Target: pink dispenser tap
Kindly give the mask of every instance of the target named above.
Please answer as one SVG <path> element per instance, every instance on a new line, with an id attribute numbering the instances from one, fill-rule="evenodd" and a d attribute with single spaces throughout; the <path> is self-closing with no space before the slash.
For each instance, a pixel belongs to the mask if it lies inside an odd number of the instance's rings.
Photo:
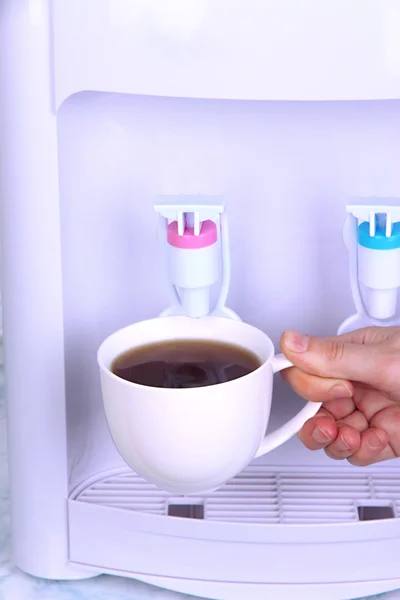
<path id="1" fill-rule="evenodd" d="M 230 274 L 230 263 L 227 219 L 222 198 L 213 196 L 195 196 L 180 195 L 176 196 L 159 196 L 154 208 L 160 215 L 164 240 L 166 249 L 167 266 L 174 299 L 173 305 L 161 314 L 162 316 L 173 315 L 184 315 L 197 318 L 209 315 L 220 316 L 240 320 L 236 314 L 225 306 L 229 288 Z M 220 294 L 215 306 L 211 307 L 211 289 L 218 283 L 220 271 L 222 274 L 222 280 Z"/>

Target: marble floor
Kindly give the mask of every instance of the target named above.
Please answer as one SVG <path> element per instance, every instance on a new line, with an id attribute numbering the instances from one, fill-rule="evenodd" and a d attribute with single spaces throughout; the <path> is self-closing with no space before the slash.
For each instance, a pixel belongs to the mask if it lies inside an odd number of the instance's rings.
<path id="1" fill-rule="evenodd" d="M 10 563 L 10 538 L 9 497 L 7 479 L 6 413 L 3 388 L 4 375 L 0 357 L 0 600 L 186 600 L 190 597 L 165 591 L 128 579 L 107 576 L 103 576 L 84 581 L 74 582 L 52 582 L 36 579 L 22 573 Z M 382 600 L 400 600 L 400 591 L 381 596 Z"/>

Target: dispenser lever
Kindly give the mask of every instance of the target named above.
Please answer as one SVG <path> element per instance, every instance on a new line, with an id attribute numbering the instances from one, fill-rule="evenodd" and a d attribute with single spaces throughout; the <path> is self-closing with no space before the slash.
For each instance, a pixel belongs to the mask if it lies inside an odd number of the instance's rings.
<path id="1" fill-rule="evenodd" d="M 196 318 L 209 315 L 222 316 L 240 320 L 236 314 L 225 306 L 229 288 L 230 274 L 230 262 L 227 221 L 224 204 L 220 197 L 210 196 L 194 196 L 181 195 L 177 196 L 159 196 L 155 204 L 155 210 L 161 215 L 166 232 L 164 239 L 166 250 L 168 274 L 174 297 L 174 304 L 161 315 L 184 315 Z M 222 282 L 220 294 L 215 307 L 210 307 L 212 288 L 219 280 L 221 250 L 222 250 Z"/>
<path id="2" fill-rule="evenodd" d="M 359 327 L 371 325 L 391 325 L 396 321 L 398 288 L 400 288 L 400 205 L 392 205 L 383 201 L 382 204 L 363 204 L 347 206 L 347 211 L 349 215 L 345 225 L 344 232 L 345 241 L 350 253 L 350 274 L 353 297 L 356 307 L 357 313 L 345 321 L 338 330 L 340 334 Z"/>

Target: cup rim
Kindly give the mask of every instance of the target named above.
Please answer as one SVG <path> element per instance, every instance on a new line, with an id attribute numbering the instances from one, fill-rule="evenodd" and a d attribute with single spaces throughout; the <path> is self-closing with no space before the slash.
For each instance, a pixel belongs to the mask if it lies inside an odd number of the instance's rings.
<path id="1" fill-rule="evenodd" d="M 125 332 L 138 326 L 145 326 L 160 320 L 178 321 L 187 320 L 193 320 L 192 318 L 183 316 L 169 316 L 165 317 L 158 317 L 147 319 L 132 323 L 115 331 L 105 338 L 100 345 L 97 352 L 97 362 L 100 370 L 113 380 L 130 389 L 139 389 L 156 390 L 164 395 L 171 394 L 187 394 L 189 390 L 191 395 L 199 393 L 209 387 L 233 386 L 239 380 L 248 380 L 268 368 L 275 353 L 274 344 L 267 334 L 260 329 L 245 322 L 228 319 L 224 317 L 206 316 L 195 320 L 199 321 L 204 319 L 233 324 L 237 326 L 252 330 L 263 337 L 268 347 L 268 356 L 265 360 L 256 352 L 239 343 L 233 342 L 238 346 L 251 351 L 262 361 L 259 367 L 247 374 L 237 379 L 215 384 L 211 386 L 202 386 L 195 388 L 161 388 L 150 386 L 128 381 L 118 376 L 111 371 L 111 365 L 117 357 L 125 351 L 118 352 L 112 360 L 109 368 L 102 356 L 108 344 L 114 339 L 120 336 Z M 178 335 L 174 338 L 162 337 L 161 335 L 154 343 L 165 341 L 169 339 L 182 340 L 189 339 Z M 137 345 L 139 347 L 146 344 L 146 341 Z M 197 339 L 196 335 L 192 335 L 190 339 Z M 199 339 L 208 339 L 208 338 L 197 337 Z"/>

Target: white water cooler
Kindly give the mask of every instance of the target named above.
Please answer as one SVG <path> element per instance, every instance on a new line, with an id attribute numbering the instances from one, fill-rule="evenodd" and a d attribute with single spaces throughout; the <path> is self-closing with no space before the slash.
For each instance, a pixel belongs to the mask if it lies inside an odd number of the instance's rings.
<path id="1" fill-rule="evenodd" d="M 49 579 L 81 579 L 104 573 L 136 578 L 161 587 L 218 600 L 308 599 L 343 600 L 400 588 L 400 470 L 398 460 L 360 469 L 307 450 L 296 438 L 249 465 L 242 473 L 212 494 L 193 499 L 170 496 L 138 477 L 123 461 L 110 438 L 102 403 L 95 352 L 103 339 L 124 325 L 160 314 L 170 303 L 170 289 L 154 204 L 162 197 L 177 196 L 200 201 L 216 197 L 229 219 L 229 308 L 246 321 L 266 331 L 277 345 L 282 331 L 288 328 L 323 336 L 367 324 L 400 324 L 397 305 L 400 204 L 400 4 L 392 0 L 160 0 L 3 0 L 0 7 L 0 178 L 4 332 L 8 407 L 14 562 L 27 573 Z M 297 413 L 303 402 L 278 380 L 275 385 L 271 429 Z M 217 294 L 220 272 L 215 269 L 210 280 Z M 195 318 L 200 306 L 184 296 Z M 196 289 L 209 284 L 199 279 Z"/>

